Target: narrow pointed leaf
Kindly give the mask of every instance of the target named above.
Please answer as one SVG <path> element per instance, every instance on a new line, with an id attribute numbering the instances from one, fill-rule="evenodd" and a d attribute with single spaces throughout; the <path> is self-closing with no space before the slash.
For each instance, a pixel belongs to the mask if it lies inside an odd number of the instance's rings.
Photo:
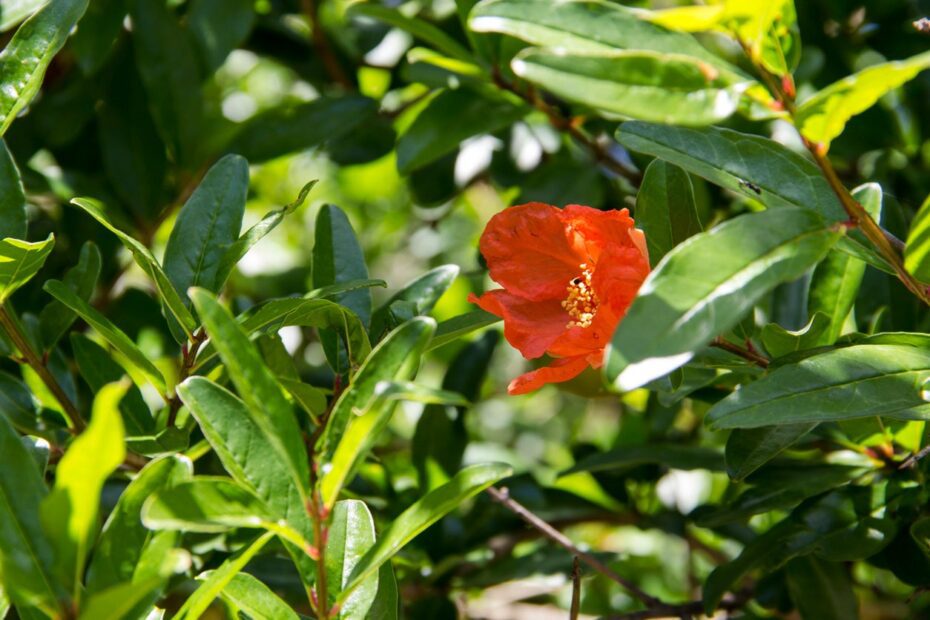
<path id="1" fill-rule="evenodd" d="M 63 279 L 64 284 L 70 287 L 83 301 L 90 301 L 97 283 L 101 269 L 102 261 L 100 251 L 93 242 L 89 241 L 82 246 L 77 265 L 67 271 Z M 77 314 L 55 299 L 42 310 L 39 318 L 43 344 L 46 351 L 51 350 L 60 338 L 65 334 L 76 318 Z"/>
<path id="2" fill-rule="evenodd" d="M 907 238 L 904 254 L 905 269 L 922 282 L 930 284 L 930 196 L 928 196 L 913 219 Z"/>
<path id="3" fill-rule="evenodd" d="M 500 317 L 479 309 L 452 318 L 439 323 L 434 336 L 427 347 L 426 352 L 448 344 L 476 331 L 499 322 Z"/>
<path id="4" fill-rule="evenodd" d="M 647 167 L 636 201 L 636 224 L 645 234 L 649 255 L 650 264 L 654 267 L 665 254 L 677 245 L 703 230 L 696 208 L 693 186 L 686 172 L 673 164 L 657 159 Z"/>
<path id="5" fill-rule="evenodd" d="M 147 528 L 201 532 L 222 532 L 232 528 L 258 528 L 274 519 L 266 506 L 253 492 L 227 478 L 198 476 L 192 479 L 155 492 L 146 500 L 142 510 L 142 521 Z"/>
<path id="6" fill-rule="evenodd" d="M 343 587 L 349 584 L 349 579 L 360 559 L 375 544 L 375 526 L 370 512 L 364 502 L 356 500 L 344 500 L 335 504 L 330 524 L 326 552 L 326 568 L 332 596 L 337 599 Z M 340 606 L 338 618 L 348 620 L 366 620 L 378 590 L 378 574 L 372 574 L 349 595 Z"/>
<path id="7" fill-rule="evenodd" d="M 248 573 L 237 573 L 224 587 L 220 595 L 224 600 L 252 618 L 271 618 L 283 620 L 299 620 L 298 614 L 266 585 Z M 208 578 L 211 573 L 205 573 L 203 577 Z"/>
<path id="8" fill-rule="evenodd" d="M 431 270 L 405 285 L 373 313 L 371 324 L 371 333 L 374 340 L 378 339 L 386 330 L 395 327 L 391 323 L 391 304 L 399 301 L 412 303 L 417 315 L 427 315 L 433 308 L 441 296 L 445 293 L 455 280 L 461 270 L 455 265 L 444 265 Z"/>
<path id="9" fill-rule="evenodd" d="M 7 238 L 0 240 L 0 304 L 6 302 L 13 293 L 31 279 L 43 266 L 54 245 L 54 237 L 50 235 L 46 240 L 32 243 L 12 238 Z"/>
<path id="10" fill-rule="evenodd" d="M 25 239 L 27 227 L 26 204 L 24 189 L 17 166 L 4 141 L 0 138 L 0 239 L 10 238 Z"/>

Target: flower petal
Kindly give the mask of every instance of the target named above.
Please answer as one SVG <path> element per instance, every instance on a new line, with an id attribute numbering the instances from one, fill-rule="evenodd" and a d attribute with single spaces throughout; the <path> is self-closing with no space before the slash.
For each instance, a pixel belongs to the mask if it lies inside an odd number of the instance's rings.
<path id="1" fill-rule="evenodd" d="M 479 247 L 488 265 L 491 278 L 510 292 L 530 300 L 563 299 L 569 282 L 579 274 L 579 265 L 585 261 L 584 244 L 576 235 L 567 235 L 561 209 L 541 203 L 530 203 L 508 208 L 492 217 L 481 237 Z"/>
<path id="2" fill-rule="evenodd" d="M 504 322 L 504 334 L 509 343 L 521 352 L 525 358 L 530 359 L 541 357 L 553 342 L 565 331 L 569 318 L 559 301 L 552 300 L 544 301 L 529 301 L 502 289 L 498 289 L 486 293 L 479 298 L 472 293 L 467 300 L 476 304 L 483 309 L 502 318 Z"/>
<path id="3" fill-rule="evenodd" d="M 611 247 L 642 247 L 645 252 L 644 238 L 641 231 L 634 230 L 634 222 L 627 209 L 604 211 L 581 205 L 568 205 L 562 212 L 562 219 L 567 229 L 582 239 L 588 258 L 587 263 L 596 263 L 604 249 Z"/>
<path id="4" fill-rule="evenodd" d="M 567 381 L 575 377 L 585 370 L 590 365 L 583 355 L 578 357 L 564 358 L 557 359 L 550 365 L 524 374 L 514 379 L 508 386 L 508 393 L 512 395 L 525 394 L 536 390 L 548 383 L 558 383 Z"/>

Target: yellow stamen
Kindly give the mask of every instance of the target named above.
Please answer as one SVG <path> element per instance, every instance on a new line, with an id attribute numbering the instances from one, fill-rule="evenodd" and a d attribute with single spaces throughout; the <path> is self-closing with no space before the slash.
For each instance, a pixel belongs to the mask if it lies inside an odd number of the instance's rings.
<path id="1" fill-rule="evenodd" d="M 567 298 L 560 303 L 572 319 L 567 323 L 566 328 L 580 327 L 585 328 L 590 326 L 597 311 L 599 300 L 593 289 L 592 282 L 593 272 L 583 262 L 579 267 L 581 271 L 581 275 L 573 279 L 567 286 Z"/>

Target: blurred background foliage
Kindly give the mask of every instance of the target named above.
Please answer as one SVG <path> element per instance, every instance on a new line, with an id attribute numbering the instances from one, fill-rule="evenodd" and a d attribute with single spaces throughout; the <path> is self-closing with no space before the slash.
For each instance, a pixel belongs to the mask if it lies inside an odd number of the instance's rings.
<path id="1" fill-rule="evenodd" d="M 320 179 L 308 200 L 241 262 L 226 291 L 238 311 L 266 299 L 310 291 L 314 217 L 324 203 L 344 208 L 361 241 L 370 275 L 389 284 L 373 291 L 376 306 L 409 280 L 440 264 L 459 264 L 462 273 L 432 312 L 439 321 L 468 312 L 467 294 L 489 288 L 476 242 L 488 218 L 508 205 L 529 201 L 611 208 L 633 207 L 637 190 L 630 182 L 649 162 L 612 141 L 617 122 L 551 98 L 557 118 L 506 89 L 513 79 L 507 62 L 525 44 L 502 36 L 470 33 L 462 23 L 473 3 L 468 0 L 417 0 L 359 4 L 338 0 L 93 0 L 73 37 L 49 67 L 40 95 L 4 136 L 21 171 L 29 200 L 29 240 L 55 233 L 57 244 L 42 273 L 56 276 L 77 262 L 83 241 L 92 240 L 101 247 L 103 270 L 94 303 L 169 374 L 179 349 L 160 316 L 159 301 L 116 239 L 67 200 L 84 194 L 103 200 L 111 218 L 161 255 L 178 209 L 211 164 L 225 152 L 238 152 L 251 162 L 246 227 L 293 199 L 308 180 Z M 591 371 L 561 389 L 549 388 L 527 397 L 507 397 L 506 384 L 527 363 L 493 331 L 440 348 L 423 360 L 422 381 L 463 390 L 477 404 L 449 419 L 443 410 L 404 403 L 353 490 L 367 497 L 382 523 L 464 463 L 494 460 L 512 463 L 520 475 L 508 482 L 512 495 L 609 560 L 616 570 L 665 600 L 690 600 L 713 567 L 754 536 L 744 521 L 717 528 L 697 527 L 688 513 L 736 493 L 719 462 L 702 461 L 693 447 L 721 448 L 725 437 L 703 428 L 703 413 L 719 396 L 695 388 L 686 400 L 637 390 L 620 398 L 603 395 L 600 378 Z M 468 509 L 441 521 L 394 561 L 407 618 L 562 618 L 570 597 L 570 556 L 530 532 L 484 496 Z M 930 74 L 925 73 L 850 122 L 830 154 L 847 187 L 877 181 L 885 191 L 883 225 L 902 239 L 915 212 L 930 191 Z M 927 50 L 930 40 L 910 24 L 930 11 L 928 0 L 798 0 L 796 6 L 804 50 L 795 76 L 800 97 L 879 60 L 905 58 Z M 863 618 L 905 618 L 930 613 L 930 596 L 912 587 L 930 585 L 930 559 L 904 550 L 904 561 L 856 563 L 851 575 Z M 861 331 L 926 329 L 928 315 L 897 281 L 871 269 L 854 312 Z M 289 327 L 279 335 L 301 376 L 321 386 L 333 384 L 321 343 L 312 331 Z M 728 192 L 692 176 L 697 210 L 705 226 L 758 206 L 749 195 Z M 759 601 L 745 617 L 791 610 L 792 588 L 820 588 L 813 579 L 794 586 L 788 577 L 817 566 L 778 570 L 757 583 Z M 806 324 L 801 285 L 780 286 L 762 306 L 769 319 L 793 330 Z M 585 577 L 582 612 L 605 615 L 632 605 L 627 593 L 605 578 Z M 288 562 L 262 556 L 247 569 L 297 605 L 304 594 Z M 557 476 L 587 454 L 629 445 L 630 463 L 620 470 Z M 733 117 L 725 125 L 801 147 L 784 123 Z M 22 16 L 43 2 L 0 1 L 0 46 L 8 41 Z M 47 302 L 39 277 L 17 293 L 15 303 L 22 312 L 37 312 Z M 221 558 L 226 540 L 202 535 L 195 546 L 203 569 Z M 699 35 L 706 47 L 748 70 L 737 47 L 715 35 Z M 446 53 L 460 48 L 486 71 L 476 77 Z M 390 21 L 415 17 L 433 27 L 423 37 Z M 564 119 L 581 117 L 589 142 L 574 139 Z M 784 516 L 783 508 L 754 517 L 760 529 Z M 221 473 L 216 457 L 205 455 L 197 471 Z M 623 3 L 652 10 L 676 5 L 673 1 Z M 86 384 L 72 383 L 83 404 L 92 398 Z M 104 497 L 114 502 L 122 485 L 109 482 Z M 433 58 L 439 39 L 447 58 Z"/>

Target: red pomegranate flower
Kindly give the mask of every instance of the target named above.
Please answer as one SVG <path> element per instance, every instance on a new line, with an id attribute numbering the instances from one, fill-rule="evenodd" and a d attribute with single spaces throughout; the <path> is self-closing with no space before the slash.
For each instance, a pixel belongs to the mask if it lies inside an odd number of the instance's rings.
<path id="1" fill-rule="evenodd" d="M 557 359 L 552 364 L 517 377 L 508 386 L 509 394 L 521 394 L 533 391 L 546 384 L 566 381 L 578 375 L 589 366 L 597 368 L 602 365 L 604 349 L 650 269 L 644 235 L 636 228 L 627 210 L 603 211 L 581 205 L 570 205 L 563 209 L 540 203 L 529 203 L 505 209 L 491 219 L 480 239 L 479 248 L 487 263 L 491 278 L 503 287 L 486 293 L 479 298 L 472 293 L 469 301 L 502 318 L 506 340 L 529 360 L 547 354 Z"/>

